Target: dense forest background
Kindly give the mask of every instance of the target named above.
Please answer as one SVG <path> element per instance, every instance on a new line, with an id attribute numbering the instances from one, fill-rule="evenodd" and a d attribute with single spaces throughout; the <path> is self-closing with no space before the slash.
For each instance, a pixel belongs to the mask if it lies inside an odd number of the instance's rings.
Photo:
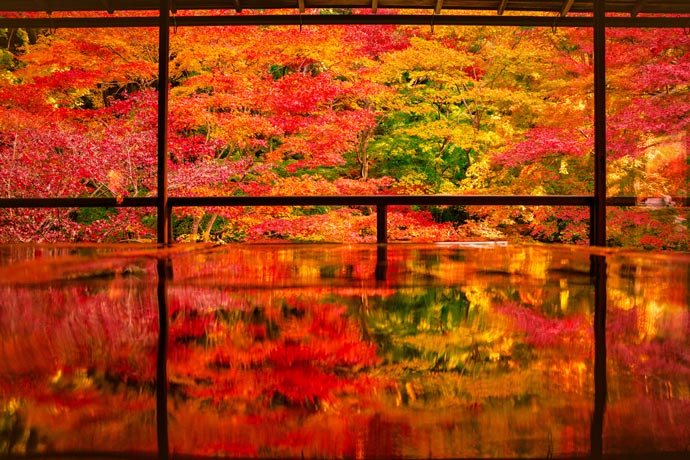
<path id="1" fill-rule="evenodd" d="M 583 195 L 593 193 L 593 82 L 591 29 L 567 28 L 359 26 L 175 28 L 171 39 L 170 194 L 174 196 L 239 195 L 457 194 Z M 157 32 L 151 28 L 116 29 L 0 30 L 0 197 L 131 197 L 156 195 Z M 689 250 L 688 209 L 674 205 L 673 197 L 687 197 L 690 131 L 690 36 L 681 29 L 608 29 L 607 34 L 608 196 L 635 196 L 645 206 L 608 208 L 608 245 Z M 584 207 L 391 207 L 388 217 L 390 241 L 452 241 L 483 240 L 535 241 L 587 244 L 589 211 Z M 335 208 L 307 207 L 211 208 L 175 208 L 174 235 L 177 241 L 262 241 L 269 240 L 363 242 L 375 241 L 376 210 L 355 206 Z M 67 209 L 63 210 L 0 209 L 0 242 L 45 241 L 146 241 L 155 239 L 155 209 Z M 323 10 L 321 14 L 348 14 L 352 12 Z"/>

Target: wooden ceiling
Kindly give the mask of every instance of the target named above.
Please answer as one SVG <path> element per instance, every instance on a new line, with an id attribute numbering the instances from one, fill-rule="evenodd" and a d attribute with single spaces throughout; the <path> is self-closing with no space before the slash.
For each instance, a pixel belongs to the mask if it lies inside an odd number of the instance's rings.
<path id="1" fill-rule="evenodd" d="M 444 11 L 459 10 L 471 13 L 490 12 L 500 16 L 514 12 L 550 13 L 562 16 L 575 13 L 592 13 L 594 0 L 171 0 L 171 10 L 212 10 L 216 9 L 253 10 L 263 9 L 267 10 L 284 9 L 292 10 L 296 13 L 303 13 L 315 8 L 371 9 L 374 13 L 389 9 L 403 9 L 440 13 Z M 0 0 L 0 11 L 11 12 L 106 11 L 111 12 L 129 10 L 159 10 L 160 0 Z M 606 13 L 621 13 L 635 17 L 639 15 L 690 15 L 690 0 L 605 0 Z"/>

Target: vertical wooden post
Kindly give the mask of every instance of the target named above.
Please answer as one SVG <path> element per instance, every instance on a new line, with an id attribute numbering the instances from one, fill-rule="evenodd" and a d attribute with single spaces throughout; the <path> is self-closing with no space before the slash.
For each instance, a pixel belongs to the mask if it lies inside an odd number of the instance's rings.
<path id="1" fill-rule="evenodd" d="M 159 331 L 157 357 L 156 382 L 156 414 L 157 436 L 158 460 L 169 460 L 168 411 L 167 402 L 168 397 L 167 384 L 168 386 L 167 367 L 168 341 L 169 334 L 167 282 L 172 273 L 171 262 L 169 259 L 159 259 L 157 263 L 157 268 L 158 284 L 157 289 L 159 320 Z"/>
<path id="2" fill-rule="evenodd" d="M 158 187 L 157 198 L 157 238 L 159 244 L 170 244 L 170 229 L 171 213 L 168 204 L 168 113 L 170 34 L 170 0 L 160 0 L 159 51 L 158 92 L 158 134 L 157 183 Z"/>
<path id="3" fill-rule="evenodd" d="M 607 356 L 606 333 L 607 287 L 607 265 L 605 256 L 595 255 L 590 258 L 594 287 L 595 304 L 594 319 L 594 405 L 590 430 L 591 460 L 599 460 L 603 459 L 604 445 L 604 424 L 607 396 Z"/>
<path id="4" fill-rule="evenodd" d="M 377 204 L 377 243 L 382 244 L 387 243 L 387 204 Z"/>
<path id="5" fill-rule="evenodd" d="M 170 0 L 160 0 L 159 23 L 158 121 L 157 194 L 157 238 L 159 244 L 170 244 L 171 213 L 168 204 L 168 99 L 169 74 L 170 34 Z M 158 284 L 159 334 L 157 358 L 156 397 L 156 412 L 158 460 L 168 460 L 169 452 L 167 393 L 167 383 L 168 308 L 167 283 L 170 267 L 170 262 L 166 260 L 158 260 Z"/>
<path id="6" fill-rule="evenodd" d="M 375 273 L 375 279 L 378 281 L 385 281 L 387 277 L 387 270 L 388 266 L 387 257 L 387 204 L 377 204 L 377 261 Z"/>
<path id="7" fill-rule="evenodd" d="M 690 191 L 690 127 L 686 127 L 685 134 L 685 153 L 684 151 L 686 167 L 685 184 L 685 189 Z"/>
<path id="8" fill-rule="evenodd" d="M 595 246 L 606 246 L 606 169 L 607 165 L 606 158 L 607 149 L 606 136 L 606 32 L 605 21 L 606 17 L 605 0 L 594 0 L 593 7 L 594 87 L 594 127 L 595 131 L 594 160 L 594 201 L 591 211 L 590 245 Z M 594 407 L 592 417 L 590 439 L 591 459 L 602 460 L 604 450 L 604 419 L 607 397 L 606 348 L 607 268 L 604 256 L 592 256 L 595 290 L 594 345 L 595 349 L 594 372 Z"/>
<path id="9" fill-rule="evenodd" d="M 385 244 L 377 244 L 377 259 L 375 271 L 375 281 L 386 281 L 387 277 L 388 261 L 388 246 Z"/>
<path id="10" fill-rule="evenodd" d="M 592 210 L 590 226 L 590 244 L 594 246 L 606 246 L 606 240 L 606 159 L 606 63 L 605 59 L 606 55 L 605 0 L 594 0 L 593 46 L 594 50 L 594 137 L 594 202 Z"/>

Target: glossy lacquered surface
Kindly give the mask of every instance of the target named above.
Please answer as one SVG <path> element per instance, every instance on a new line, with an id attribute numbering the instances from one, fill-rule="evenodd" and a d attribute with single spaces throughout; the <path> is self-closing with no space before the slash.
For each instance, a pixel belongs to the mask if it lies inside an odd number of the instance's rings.
<path id="1" fill-rule="evenodd" d="M 621 455 L 678 456 L 690 451 L 689 257 L 682 255 L 662 255 L 565 246 L 473 246 L 469 245 L 351 245 L 123 246 L 0 246 L 0 453 L 14 458 L 35 454 L 86 455 L 305 458 L 590 458 Z"/>

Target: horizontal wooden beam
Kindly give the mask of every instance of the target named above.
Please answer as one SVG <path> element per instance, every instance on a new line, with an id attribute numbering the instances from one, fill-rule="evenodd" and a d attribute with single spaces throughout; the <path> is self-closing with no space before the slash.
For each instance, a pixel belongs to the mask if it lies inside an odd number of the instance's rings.
<path id="1" fill-rule="evenodd" d="M 593 196 L 555 195 L 548 196 L 516 195 L 359 195 L 345 196 L 255 196 L 183 197 L 169 197 L 169 203 L 172 207 L 205 206 L 363 206 L 386 205 L 515 205 L 556 206 L 590 206 L 594 200 Z"/>
<path id="2" fill-rule="evenodd" d="M 633 7 L 631 11 L 631 17 L 636 17 L 648 3 L 648 0 L 638 0 Z"/>
<path id="3" fill-rule="evenodd" d="M 125 207 L 157 207 L 157 197 L 134 197 L 132 198 L 125 198 L 119 201 L 115 198 L 0 198 L 0 208 L 11 208 L 15 209 L 20 208 L 77 208 L 81 207 L 85 208 L 100 207 L 108 208 Z"/>
<path id="4" fill-rule="evenodd" d="M 110 0 L 100 0 L 100 2 L 103 8 L 110 14 L 114 14 L 114 9 L 111 5 L 109 1 Z"/>
<path id="5" fill-rule="evenodd" d="M 524 205 L 547 206 L 590 206 L 594 200 L 594 196 L 582 195 L 548 195 L 544 196 L 522 195 L 335 195 L 333 196 L 273 196 L 169 197 L 168 202 L 171 207 L 190 206 L 339 206 L 382 205 L 494 205 L 503 206 Z M 0 209 L 35 208 L 57 208 L 102 207 L 112 208 L 125 207 L 157 207 L 157 197 L 126 197 L 120 201 L 115 198 L 0 198 Z M 621 207 L 646 205 L 637 196 L 607 197 L 605 205 Z M 690 207 L 690 197 L 671 197 L 674 206 Z"/>
<path id="6" fill-rule="evenodd" d="M 49 2 L 48 0 L 35 0 L 36 5 L 37 4 L 41 11 L 45 11 L 46 13 L 51 14 L 53 10 L 52 6 Z"/>
<path id="7" fill-rule="evenodd" d="M 304 25 L 329 25 L 348 24 L 371 25 L 431 25 L 430 15 L 308 15 L 260 15 L 196 16 L 178 16 L 175 21 L 176 27 L 217 26 L 239 26 Z M 35 18 L 0 18 L 0 28 L 76 28 L 159 27 L 159 19 L 153 16 L 125 17 L 112 16 L 107 17 Z M 560 17 L 532 16 L 488 16 L 438 15 L 433 18 L 434 25 L 484 26 L 572 27 L 593 27 L 593 21 L 591 17 L 574 16 Z M 606 17 L 605 22 L 606 28 L 675 28 L 680 29 L 687 28 L 688 17 L 624 17 Z"/>
<path id="8" fill-rule="evenodd" d="M 5 12 L 42 11 L 64 12 L 89 11 L 103 8 L 98 0 L 0 0 L 0 10 Z M 559 13 L 568 0 L 510 0 L 505 9 L 517 12 Z M 647 2 L 643 12 L 668 16 L 673 15 L 690 15 L 690 2 L 686 0 L 652 0 Z M 503 0 L 443 0 L 442 10 L 466 11 L 497 11 Z M 436 10 L 438 15 L 438 0 L 387 0 L 383 2 L 377 0 L 377 8 L 398 9 L 412 9 L 422 13 Z M 246 10 L 262 10 L 269 14 L 273 10 L 282 10 L 299 7 L 298 0 L 240 0 L 240 7 Z M 180 10 L 217 11 L 235 7 L 234 0 L 177 0 L 177 5 Z M 352 8 L 361 9 L 368 8 L 373 4 L 371 0 L 304 0 L 305 7 L 316 8 Z M 159 0 L 109 0 L 110 7 L 117 11 L 158 11 Z M 601 0 L 605 5 L 606 13 L 624 13 L 628 16 L 637 0 Z M 600 0 L 578 0 L 571 6 L 572 12 L 593 14 L 594 5 Z"/>

